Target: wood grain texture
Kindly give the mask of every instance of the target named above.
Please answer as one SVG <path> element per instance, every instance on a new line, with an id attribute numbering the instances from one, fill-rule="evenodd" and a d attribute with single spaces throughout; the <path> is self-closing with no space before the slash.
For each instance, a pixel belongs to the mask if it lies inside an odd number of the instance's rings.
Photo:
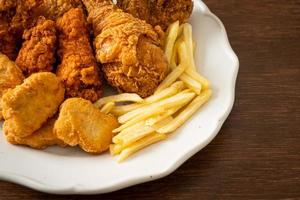
<path id="1" fill-rule="evenodd" d="M 195 155 L 175 172 L 166 178 L 132 187 L 109 194 L 85 197 L 81 196 L 68 196 L 69 199 L 164 199 L 259 199 L 300 199 L 300 0 L 228 0 L 224 1 L 216 0 L 206 0 L 207 5 L 224 22 L 232 45 L 240 60 L 240 69 L 237 84 L 236 102 L 230 116 L 225 123 L 216 139 L 203 150 Z M 10 183 L 0 182 L 0 199 L 63 199 L 66 197 L 42 194 Z"/>

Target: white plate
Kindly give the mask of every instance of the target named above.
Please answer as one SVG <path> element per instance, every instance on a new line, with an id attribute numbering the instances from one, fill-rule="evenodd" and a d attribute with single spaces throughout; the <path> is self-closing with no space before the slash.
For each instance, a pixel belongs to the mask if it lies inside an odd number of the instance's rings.
<path id="1" fill-rule="evenodd" d="M 168 139 L 143 150 L 119 165 L 116 161 L 116 159 L 108 154 L 93 156 L 85 153 L 76 148 L 65 148 L 51 147 L 44 151 L 40 151 L 20 146 L 9 145 L 1 133 L 0 139 L 0 178 L 9 181 L 23 185 L 44 192 L 62 194 L 85 194 L 104 193 L 113 191 L 133 185 L 157 179 L 165 176 L 171 173 L 189 158 L 203 148 L 215 137 L 231 110 L 234 100 L 235 85 L 238 69 L 238 60 L 230 46 L 224 27 L 219 19 L 209 11 L 209 10 L 202 1 L 195 1 L 194 11 L 190 21 L 193 25 L 194 37 L 197 43 L 197 51 L 196 60 L 199 71 L 211 81 L 213 90 L 213 96 L 211 100 L 181 128 L 177 131 Z"/>

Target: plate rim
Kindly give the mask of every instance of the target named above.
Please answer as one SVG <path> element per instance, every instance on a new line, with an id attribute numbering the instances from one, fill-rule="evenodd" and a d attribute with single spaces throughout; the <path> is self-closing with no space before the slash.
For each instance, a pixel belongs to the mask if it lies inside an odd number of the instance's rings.
<path id="1" fill-rule="evenodd" d="M 227 107 L 225 112 L 218 118 L 216 126 L 209 137 L 203 142 L 199 144 L 188 152 L 188 153 L 180 155 L 177 161 L 165 169 L 163 169 L 159 172 L 154 174 L 150 177 L 147 175 L 142 176 L 131 179 L 123 180 L 113 185 L 109 185 L 98 189 L 90 189 L 82 188 L 81 185 L 75 185 L 71 187 L 65 188 L 61 188 L 51 186 L 29 177 L 12 172 L 6 171 L 0 169 L 0 180 L 8 181 L 14 183 L 36 190 L 42 192 L 54 194 L 98 194 L 107 193 L 119 190 L 124 188 L 143 183 L 156 180 L 167 176 L 172 173 L 191 157 L 202 149 L 206 146 L 215 138 L 231 111 L 234 104 L 235 98 L 235 90 L 237 77 L 239 69 L 239 61 L 237 56 L 233 50 L 230 44 L 228 36 L 225 28 L 223 24 L 219 18 L 209 10 L 205 3 L 200 0 L 195 0 L 194 3 L 198 5 L 204 15 L 210 17 L 220 26 L 222 33 L 221 33 L 225 38 L 225 45 L 230 53 L 231 58 L 234 63 L 234 70 L 233 79 L 231 80 L 230 101 Z"/>

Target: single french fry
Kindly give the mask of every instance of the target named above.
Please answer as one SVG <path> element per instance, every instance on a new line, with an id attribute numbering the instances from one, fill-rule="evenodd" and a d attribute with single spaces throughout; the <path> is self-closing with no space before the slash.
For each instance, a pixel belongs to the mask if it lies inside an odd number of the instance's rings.
<path id="1" fill-rule="evenodd" d="M 175 41 L 177 37 L 179 28 L 179 21 L 176 21 L 170 25 L 168 29 L 167 34 L 165 45 L 165 54 L 167 58 L 168 63 L 170 63 L 173 50 Z"/>
<path id="2" fill-rule="evenodd" d="M 196 93 L 191 92 L 183 91 L 173 96 L 168 98 L 152 104 L 151 105 L 147 105 L 132 111 L 123 115 L 118 118 L 118 121 L 123 124 L 132 119 L 140 115 L 145 112 L 146 112 L 146 109 L 150 110 L 149 112 L 155 108 L 157 107 L 161 107 L 163 109 L 168 109 L 182 104 L 186 102 L 187 101 L 189 101 L 194 98 L 195 94 Z"/>
<path id="3" fill-rule="evenodd" d="M 115 95 L 104 97 L 100 99 L 96 102 L 95 101 L 94 105 L 99 108 L 107 103 L 112 102 L 143 102 L 143 100 L 138 94 L 132 93 L 124 93 L 116 95 Z"/>
<path id="4" fill-rule="evenodd" d="M 147 136 L 148 137 L 143 138 L 140 140 L 135 142 L 135 143 L 128 147 L 123 150 L 120 155 L 118 159 L 118 162 L 122 162 L 123 161 L 130 156 L 140 150 L 152 144 L 162 140 L 166 139 L 167 136 L 165 134 L 161 134 L 153 133 L 152 134 Z"/>
<path id="5" fill-rule="evenodd" d="M 116 144 L 111 144 L 109 147 L 110 154 L 114 156 L 115 155 L 120 154 L 122 150 L 123 150 L 122 145 Z"/>
<path id="6" fill-rule="evenodd" d="M 110 113 L 110 112 L 115 105 L 115 103 L 113 102 L 108 102 L 108 103 L 104 105 L 101 109 L 101 113 L 102 112 L 106 114 Z"/>
<path id="7" fill-rule="evenodd" d="M 155 92 L 155 94 L 156 94 L 164 89 L 168 87 L 173 83 L 179 78 L 181 74 L 183 74 L 188 65 L 187 61 L 186 60 L 188 56 L 187 54 L 186 45 L 183 41 L 179 46 L 180 64 L 175 68 L 173 70 L 164 80 L 158 87 Z"/>
<path id="8" fill-rule="evenodd" d="M 158 133 L 169 133 L 174 131 L 187 121 L 205 102 L 207 102 L 210 97 L 212 93 L 212 91 L 210 90 L 205 90 L 205 91 L 195 98 L 183 111 L 174 118 L 174 120 L 165 126 L 157 130 Z"/>
<path id="9" fill-rule="evenodd" d="M 189 60 L 189 65 L 191 68 L 195 70 L 196 68 L 194 58 L 194 52 L 193 52 L 194 50 L 192 34 L 192 28 L 191 24 L 185 23 L 183 26 L 183 35 L 185 43 L 186 43 L 188 52 L 187 52 L 189 57 L 188 62 Z"/>
<path id="10" fill-rule="evenodd" d="M 178 37 L 174 45 L 174 46 L 171 59 L 170 65 L 171 69 L 173 69 L 178 65 L 180 61 L 179 54 L 179 46 L 183 41 L 184 43 L 184 39 L 182 35 Z"/>
<path id="11" fill-rule="evenodd" d="M 179 27 L 178 32 L 178 39 L 183 33 L 184 23 L 183 25 L 182 23 Z"/>
<path id="12" fill-rule="evenodd" d="M 185 73 L 180 76 L 180 80 L 181 80 L 191 89 L 198 95 L 201 93 L 202 86 L 200 82 L 198 82 L 191 77 L 189 76 Z"/>

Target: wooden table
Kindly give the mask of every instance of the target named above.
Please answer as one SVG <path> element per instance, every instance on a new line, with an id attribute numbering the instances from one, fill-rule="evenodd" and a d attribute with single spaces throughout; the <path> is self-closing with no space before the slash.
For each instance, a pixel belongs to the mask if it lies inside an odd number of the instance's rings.
<path id="1" fill-rule="evenodd" d="M 226 26 L 231 43 L 240 60 L 240 68 L 237 86 L 236 101 L 232 112 L 219 134 L 212 143 L 193 157 L 175 172 L 169 176 L 160 180 L 136 186 L 109 194 L 88 197 L 76 196 L 68 196 L 72 199 L 296 199 L 300 198 L 300 45 L 300 0 L 294 0 L 205 0 L 207 4 L 214 13 L 219 16 Z M 46 195 L 11 183 L 0 182 L 0 199 L 62 199 L 66 197 Z"/>

